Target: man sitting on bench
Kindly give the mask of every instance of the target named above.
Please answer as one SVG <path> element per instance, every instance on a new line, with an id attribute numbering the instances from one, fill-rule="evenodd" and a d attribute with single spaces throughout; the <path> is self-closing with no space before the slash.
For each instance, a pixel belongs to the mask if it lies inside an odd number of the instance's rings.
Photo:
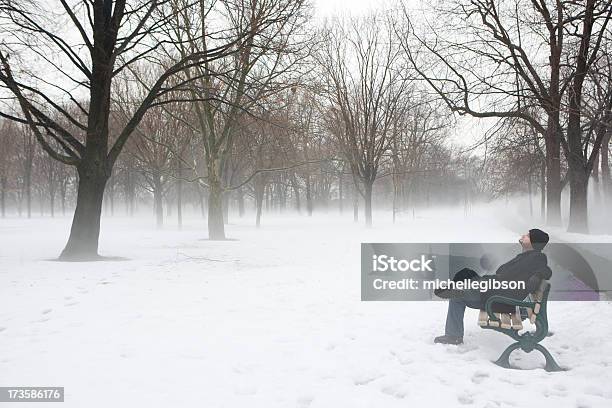
<path id="1" fill-rule="evenodd" d="M 459 290 L 455 289 L 440 290 L 434 291 L 437 296 L 449 299 L 449 303 L 446 321 L 445 335 L 434 338 L 434 343 L 450 344 L 457 345 L 463 343 L 464 327 L 463 320 L 466 307 L 477 309 L 483 309 L 488 298 L 494 295 L 499 295 L 519 300 L 525 299 L 529 293 L 534 292 L 539 286 L 542 279 L 548 280 L 552 276 L 552 271 L 547 265 L 547 256 L 541 252 L 549 240 L 548 234 L 538 229 L 531 229 L 528 233 L 520 237 L 519 242 L 522 248 L 522 252 L 508 262 L 500 266 L 494 275 L 481 277 L 473 270 L 465 268 L 458 272 L 452 280 L 456 281 L 474 279 L 495 279 L 499 281 L 507 281 L 524 282 L 524 289 L 509 289 L 489 290 L 482 292 L 476 289 Z M 515 313 L 515 306 L 493 304 L 493 310 L 497 313 Z"/>

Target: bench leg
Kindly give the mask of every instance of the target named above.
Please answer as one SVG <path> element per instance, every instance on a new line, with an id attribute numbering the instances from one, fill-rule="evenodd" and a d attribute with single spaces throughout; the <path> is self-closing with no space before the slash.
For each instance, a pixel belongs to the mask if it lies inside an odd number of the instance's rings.
<path id="1" fill-rule="evenodd" d="M 520 347 L 520 343 L 516 342 L 507 347 L 499 358 L 494 363 L 499 366 L 505 368 L 512 368 L 510 365 L 509 361 L 509 357 L 512 352 L 516 349 Z"/>
<path id="2" fill-rule="evenodd" d="M 561 368 L 556 362 L 548 350 L 540 344 L 536 344 L 534 348 L 541 352 L 544 356 L 546 360 L 546 364 L 544 368 L 547 372 L 554 372 L 565 371 L 565 369 Z M 520 343 L 516 342 L 507 347 L 499 358 L 494 363 L 499 366 L 503 368 L 514 368 L 510 365 L 509 358 L 511 353 L 516 349 L 521 347 Z"/>
<path id="3" fill-rule="evenodd" d="M 546 364 L 544 369 L 548 372 L 551 372 L 566 371 L 558 365 L 550 353 L 546 348 L 539 344 L 535 344 L 535 348 L 543 354 L 546 360 Z"/>

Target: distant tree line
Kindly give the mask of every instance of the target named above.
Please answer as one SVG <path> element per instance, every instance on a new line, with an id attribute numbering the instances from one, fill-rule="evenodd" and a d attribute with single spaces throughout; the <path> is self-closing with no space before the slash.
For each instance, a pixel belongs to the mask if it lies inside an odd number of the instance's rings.
<path id="1" fill-rule="evenodd" d="M 26 216 L 75 211 L 70 236 L 61 258 L 71 260 L 97 258 L 101 213 L 133 215 L 140 207 L 151 207 L 159 228 L 173 218 L 180 228 L 185 209 L 200 212 L 207 220 L 209 239 L 225 239 L 228 219 L 252 209 L 257 227 L 266 213 L 293 210 L 309 216 L 318 211 L 348 211 L 371 227 L 374 206 L 391 209 L 393 217 L 424 205 L 461 204 L 468 213 L 473 202 L 518 193 L 539 194 L 541 212 L 553 226 L 561 223 L 561 190 L 570 188 L 570 231 L 588 231 L 587 188 L 591 179 L 609 202 L 612 193 L 609 158 L 612 93 L 609 22 L 612 12 L 611 1 L 576 2 L 452 0 L 418 13 L 401 4 L 363 16 L 337 16 L 319 24 L 313 21 L 310 3 L 302 0 L 160 0 L 146 1 L 105 0 L 61 1 L 43 5 L 27 0 L 0 0 L 0 203 L 3 216 L 10 211 Z M 496 125 L 471 147 L 461 149 L 450 141 L 456 126 L 455 114 L 499 120 Z"/>

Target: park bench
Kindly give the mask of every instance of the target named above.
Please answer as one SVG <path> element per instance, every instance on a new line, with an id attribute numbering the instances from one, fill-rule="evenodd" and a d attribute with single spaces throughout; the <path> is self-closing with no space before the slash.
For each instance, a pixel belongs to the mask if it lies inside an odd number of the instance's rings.
<path id="1" fill-rule="evenodd" d="M 539 344 L 548 334 L 547 302 L 550 289 L 550 283 L 544 279 L 536 292 L 531 294 L 529 301 L 520 301 L 506 297 L 496 295 L 489 298 L 485 305 L 485 309 L 480 311 L 478 325 L 485 329 L 491 329 L 505 334 L 513 338 L 516 342 L 507 347 L 495 363 L 503 368 L 512 368 L 509 362 L 510 355 L 515 349 L 519 348 L 528 353 L 535 349 L 541 352 L 546 360 L 545 370 L 550 372 L 563 371 L 546 348 Z M 529 331 L 519 334 L 523 327 L 521 314 L 518 308 L 526 308 L 529 320 L 537 327 L 533 333 Z M 491 307 L 494 303 L 516 306 L 515 313 L 494 313 Z"/>

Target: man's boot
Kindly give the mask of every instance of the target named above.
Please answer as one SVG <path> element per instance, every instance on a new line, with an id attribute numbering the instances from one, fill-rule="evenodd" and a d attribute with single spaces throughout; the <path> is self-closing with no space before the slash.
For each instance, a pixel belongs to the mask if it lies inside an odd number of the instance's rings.
<path id="1" fill-rule="evenodd" d="M 463 343 L 463 339 L 464 338 L 455 336 L 443 335 L 444 336 L 439 336 L 434 339 L 434 343 L 458 345 Z"/>

